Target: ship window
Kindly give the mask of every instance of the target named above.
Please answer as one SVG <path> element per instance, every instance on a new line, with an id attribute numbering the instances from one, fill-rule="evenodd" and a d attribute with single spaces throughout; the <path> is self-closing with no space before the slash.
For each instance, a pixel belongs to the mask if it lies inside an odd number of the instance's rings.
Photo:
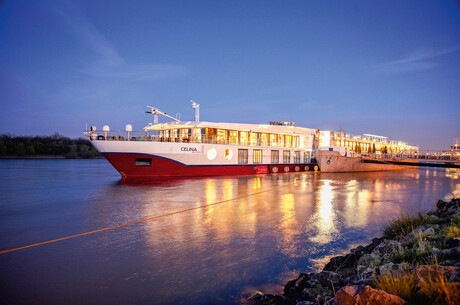
<path id="1" fill-rule="evenodd" d="M 246 149 L 239 149 L 238 152 L 238 163 L 241 164 L 248 164 L 248 150 Z"/>
<path id="2" fill-rule="evenodd" d="M 306 151 L 304 153 L 304 163 L 308 163 L 312 162 L 310 160 L 310 153 Z"/>
<path id="3" fill-rule="evenodd" d="M 271 153 L 271 162 L 272 164 L 276 164 L 279 163 L 279 151 L 277 150 L 272 150 Z"/>
<path id="4" fill-rule="evenodd" d="M 254 154 L 253 163 L 256 164 L 261 164 L 262 162 L 262 150 L 254 150 L 253 152 Z"/>
<path id="5" fill-rule="evenodd" d="M 283 151 L 283 163 L 290 163 L 290 151 Z"/>
<path id="6" fill-rule="evenodd" d="M 135 162 L 135 166 L 151 166 L 152 158 L 136 158 Z"/>
<path id="7" fill-rule="evenodd" d="M 299 163 L 301 162 L 300 151 L 295 151 L 294 154 L 294 163 Z"/>

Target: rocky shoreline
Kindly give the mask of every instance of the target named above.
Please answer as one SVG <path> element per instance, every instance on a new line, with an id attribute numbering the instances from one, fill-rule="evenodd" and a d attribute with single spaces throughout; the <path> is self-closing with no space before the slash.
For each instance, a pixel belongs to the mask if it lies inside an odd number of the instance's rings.
<path id="1" fill-rule="evenodd" d="M 301 273 L 297 278 L 286 283 L 283 295 L 275 295 L 258 293 L 249 299 L 250 303 L 257 305 L 273 305 L 347 304 L 460 304 L 460 199 L 453 199 L 449 202 L 438 200 L 435 211 L 413 215 L 402 213 L 400 217 L 389 224 L 385 230 L 383 237 L 373 239 L 371 244 L 352 249 L 348 255 L 333 257 L 320 273 Z"/>

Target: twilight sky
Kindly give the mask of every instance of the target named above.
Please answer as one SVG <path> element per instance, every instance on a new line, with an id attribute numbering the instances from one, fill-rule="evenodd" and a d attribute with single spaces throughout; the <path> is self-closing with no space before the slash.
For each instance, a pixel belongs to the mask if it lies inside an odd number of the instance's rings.
<path id="1" fill-rule="evenodd" d="M 341 125 L 346 132 L 375 134 L 406 141 L 423 149 L 446 149 L 460 137 L 460 3 L 453 0 L 425 1 L 269 1 L 265 0 L 195 1 L 33 0 L 0 0 L 0 133 L 8 132 L 17 135 L 47 135 L 56 132 L 72 137 L 81 137 L 86 124 L 101 127 L 106 123 L 114 130 L 122 130 L 128 122 L 138 131 L 154 119 L 144 112 L 147 105 L 155 106 L 171 115 L 181 113 L 182 120 L 193 120 L 194 113 L 188 100 L 199 102 L 201 121 L 264 123 L 273 120 L 295 121 L 297 126 L 337 131 Z"/>

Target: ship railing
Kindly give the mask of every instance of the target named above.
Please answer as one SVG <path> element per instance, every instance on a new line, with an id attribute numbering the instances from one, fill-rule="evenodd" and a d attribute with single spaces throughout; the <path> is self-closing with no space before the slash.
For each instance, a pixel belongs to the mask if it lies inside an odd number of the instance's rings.
<path id="1" fill-rule="evenodd" d="M 369 157 L 377 159 L 386 159 L 407 160 L 412 160 L 410 159 L 419 160 L 428 160 L 451 161 L 460 161 L 460 155 L 456 155 L 450 151 L 435 150 L 430 150 L 426 151 L 410 151 L 394 153 L 378 154 L 374 153 L 369 155 Z"/>
<path id="2" fill-rule="evenodd" d="M 283 148 L 298 148 L 292 143 L 283 143 L 271 141 L 253 140 L 248 139 L 238 140 L 230 138 L 221 138 L 214 136 L 209 136 L 207 137 L 202 135 L 194 136 L 189 135 L 180 137 L 163 137 L 157 134 L 150 134 L 149 132 L 141 131 L 134 131 L 130 132 L 122 131 L 111 131 L 107 132 L 99 131 L 86 131 L 84 132 L 88 140 L 122 141 L 141 141 L 164 142 L 189 143 L 212 144 L 238 145 L 245 146 L 259 146 Z"/>

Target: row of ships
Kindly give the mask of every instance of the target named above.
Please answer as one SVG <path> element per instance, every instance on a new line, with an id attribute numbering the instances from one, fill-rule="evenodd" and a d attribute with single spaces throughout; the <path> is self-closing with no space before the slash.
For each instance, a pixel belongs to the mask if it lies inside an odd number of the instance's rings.
<path id="1" fill-rule="evenodd" d="M 111 132 L 109 126 L 105 125 L 102 130 L 98 130 L 93 126 L 84 132 L 93 145 L 113 166 L 121 175 L 123 179 L 131 179 L 160 177 L 179 177 L 262 174 L 313 171 L 319 170 L 323 172 L 388 170 L 396 169 L 397 165 L 391 165 L 383 163 L 363 163 L 362 157 L 381 159 L 391 153 L 406 152 L 417 153 L 418 147 L 409 145 L 405 142 L 390 140 L 386 137 L 368 134 L 354 135 L 342 131 L 336 132 L 294 126 L 294 122 L 271 122 L 267 124 L 250 124 L 207 122 L 199 121 L 199 105 L 192 101 L 192 105 L 195 110 L 195 120 L 183 122 L 151 106 L 147 112 L 154 115 L 154 122 L 143 128 L 141 133 L 133 132 L 131 124 L 127 124 L 124 132 Z M 165 123 L 158 123 L 159 114 L 165 116 L 172 121 Z"/>

